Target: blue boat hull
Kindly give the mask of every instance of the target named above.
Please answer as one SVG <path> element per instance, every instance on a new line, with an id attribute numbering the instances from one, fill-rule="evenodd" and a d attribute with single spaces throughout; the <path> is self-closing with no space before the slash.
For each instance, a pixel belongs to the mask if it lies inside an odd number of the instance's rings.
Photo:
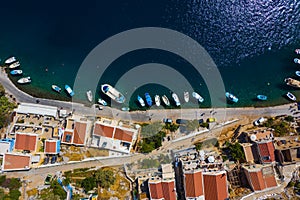
<path id="1" fill-rule="evenodd" d="M 263 95 L 257 95 L 257 99 L 260 100 L 264 101 L 267 100 L 267 96 Z"/>
<path id="2" fill-rule="evenodd" d="M 148 106 L 152 106 L 152 102 L 153 103 L 150 95 L 148 94 L 150 93 L 145 93 L 146 103 L 147 101 Z"/>

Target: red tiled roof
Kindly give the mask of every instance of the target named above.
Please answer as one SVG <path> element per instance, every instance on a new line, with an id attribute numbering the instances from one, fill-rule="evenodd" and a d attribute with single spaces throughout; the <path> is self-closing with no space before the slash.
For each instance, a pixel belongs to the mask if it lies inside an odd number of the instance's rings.
<path id="1" fill-rule="evenodd" d="M 133 132 L 116 128 L 114 136 L 114 138 L 120 140 L 130 142 L 132 142 Z"/>
<path id="2" fill-rule="evenodd" d="M 243 144 L 243 147 L 245 155 L 246 161 L 249 162 L 254 161 L 253 152 L 252 154 L 252 149 L 251 145 L 246 145 L 244 146 Z"/>
<path id="3" fill-rule="evenodd" d="M 69 131 L 64 131 L 62 139 L 62 142 L 68 143 L 72 143 L 73 132 Z M 68 141 L 67 142 L 67 138 L 69 135 L 70 140 Z"/>
<path id="4" fill-rule="evenodd" d="M 149 182 L 150 198 L 153 199 L 161 199 L 163 198 L 162 183 L 160 182 Z"/>
<path id="5" fill-rule="evenodd" d="M 162 183 L 162 187 L 163 195 L 165 200 L 176 200 L 176 195 L 175 184 L 174 180 L 172 181 L 167 182 L 163 181 Z"/>
<path id="6" fill-rule="evenodd" d="M 45 143 L 45 148 L 44 152 L 47 153 L 52 154 L 56 154 L 57 152 L 56 153 L 57 148 L 56 147 L 57 145 L 55 140 L 46 140 Z"/>
<path id="7" fill-rule="evenodd" d="M 190 173 L 185 173 L 185 187 L 186 197 L 192 197 L 190 198 L 202 196 L 203 194 L 203 189 L 202 176 L 202 172 L 200 171 L 196 172 Z"/>
<path id="8" fill-rule="evenodd" d="M 267 160 L 265 159 L 261 161 L 266 162 L 271 162 L 275 161 L 275 149 L 272 141 L 271 141 L 264 143 L 260 143 L 258 144 L 259 150 L 259 151 L 261 158 L 270 156 L 270 159 Z"/>
<path id="9" fill-rule="evenodd" d="M 228 198 L 227 179 L 226 172 L 222 173 L 215 174 L 207 173 L 203 174 L 204 186 L 204 188 L 205 200 L 223 200 L 227 198 Z"/>
<path id="10" fill-rule="evenodd" d="M 25 155 L 9 154 L 5 154 L 4 157 L 3 164 L 2 166 L 4 171 L 7 170 L 15 170 L 28 169 L 30 165 L 30 156 Z"/>
<path id="11" fill-rule="evenodd" d="M 101 125 L 96 123 L 94 127 L 94 132 L 93 134 L 95 135 L 107 137 L 112 138 L 113 136 L 114 128 L 112 127 Z"/>
<path id="12" fill-rule="evenodd" d="M 266 187 L 265 183 L 263 178 L 262 171 L 257 171 L 253 172 L 249 172 L 250 182 L 250 184 L 251 186 L 254 191 L 261 190 L 265 189 Z"/>
<path id="13" fill-rule="evenodd" d="M 86 123 L 76 122 L 75 123 L 74 134 L 73 143 L 76 144 L 83 144 L 85 143 L 86 131 L 87 124 Z"/>
<path id="14" fill-rule="evenodd" d="M 35 151 L 37 143 L 37 135 L 22 134 L 18 133 L 16 135 L 15 149 L 20 150 L 24 150 Z"/>
<path id="15" fill-rule="evenodd" d="M 268 175 L 270 176 L 265 176 L 265 181 L 267 189 L 268 188 L 277 186 L 277 183 L 274 175 Z"/>

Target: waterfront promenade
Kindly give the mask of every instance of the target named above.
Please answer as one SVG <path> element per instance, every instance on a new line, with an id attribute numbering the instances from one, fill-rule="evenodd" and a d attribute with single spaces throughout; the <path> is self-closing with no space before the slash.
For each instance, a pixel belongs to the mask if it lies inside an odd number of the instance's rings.
<path id="1" fill-rule="evenodd" d="M 79 103 L 69 102 L 47 99 L 33 97 L 20 90 L 13 84 L 4 71 L 0 71 L 0 81 L 3 86 L 8 93 L 12 95 L 16 98 L 17 102 L 30 103 L 37 103 L 45 105 L 54 106 L 65 109 L 70 111 L 74 111 L 74 113 L 87 116 L 100 116 L 123 120 L 138 122 L 142 122 L 159 121 L 165 118 L 171 118 L 175 119 L 179 118 L 188 119 L 195 119 L 211 117 L 215 117 L 220 121 L 231 120 L 231 119 L 244 117 L 253 118 L 261 116 L 273 116 L 287 114 L 291 114 L 290 109 L 291 104 L 289 104 L 271 107 L 256 108 L 252 107 L 240 108 L 216 108 L 214 109 L 210 108 L 188 109 L 153 109 L 145 111 L 140 111 L 126 112 L 113 108 L 105 107 L 101 110 L 97 109 L 94 104 L 91 108 Z"/>

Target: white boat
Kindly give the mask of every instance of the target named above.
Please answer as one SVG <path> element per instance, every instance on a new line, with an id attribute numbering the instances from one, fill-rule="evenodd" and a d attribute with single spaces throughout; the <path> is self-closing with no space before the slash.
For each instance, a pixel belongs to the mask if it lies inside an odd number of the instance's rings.
<path id="1" fill-rule="evenodd" d="M 195 92 L 193 92 L 192 95 L 195 99 L 197 99 L 201 104 L 204 100 L 204 98 L 199 94 Z"/>
<path id="2" fill-rule="evenodd" d="M 184 92 L 184 98 L 185 102 L 189 102 L 189 92 L 185 91 L 187 92 Z"/>
<path id="3" fill-rule="evenodd" d="M 53 85 L 51 86 L 53 90 L 59 93 L 61 92 L 61 88 L 56 85 Z"/>
<path id="4" fill-rule="evenodd" d="M 65 85 L 65 89 L 71 97 L 74 96 L 75 93 L 74 92 L 70 86 L 69 85 Z"/>
<path id="5" fill-rule="evenodd" d="M 92 92 L 93 91 L 89 90 L 86 92 L 88 100 L 91 102 L 93 101 L 93 97 Z"/>
<path id="6" fill-rule="evenodd" d="M 172 93 L 173 100 L 175 101 L 176 106 L 180 106 L 180 102 L 178 97 L 176 93 Z"/>
<path id="7" fill-rule="evenodd" d="M 104 106 L 107 106 L 107 102 L 104 100 L 100 98 L 98 99 L 98 103 Z"/>
<path id="8" fill-rule="evenodd" d="M 125 98 L 123 94 L 122 94 L 117 90 L 115 88 L 108 84 L 104 84 L 100 86 L 102 87 L 101 88 L 102 92 L 108 96 L 115 101 L 119 103 L 123 103 L 125 102 Z"/>
<path id="9" fill-rule="evenodd" d="M 300 64 L 300 59 L 296 58 L 294 58 L 294 62 L 297 64 Z"/>
<path id="10" fill-rule="evenodd" d="M 12 63 L 17 61 L 17 59 L 13 56 L 5 60 L 5 64 L 12 64 Z"/>
<path id="11" fill-rule="evenodd" d="M 17 81 L 17 83 L 22 84 L 30 83 L 31 82 L 31 78 L 29 77 L 25 77 L 20 79 Z"/>
<path id="12" fill-rule="evenodd" d="M 122 107 L 121 110 L 124 111 L 130 111 L 130 108 L 128 107 Z"/>
<path id="13" fill-rule="evenodd" d="M 296 95 L 294 95 L 290 92 L 289 91 L 286 95 L 290 100 L 295 101 L 297 100 L 295 96 Z"/>
<path id="14" fill-rule="evenodd" d="M 161 102 L 160 100 L 160 96 L 159 95 L 155 95 L 155 98 L 154 96 L 156 106 L 160 106 Z"/>
<path id="15" fill-rule="evenodd" d="M 9 73 L 12 75 L 21 75 L 23 73 L 22 70 L 13 70 Z"/>
<path id="16" fill-rule="evenodd" d="M 138 95 L 138 97 L 137 98 L 141 106 L 144 107 L 145 106 L 145 102 L 142 97 Z"/>
<path id="17" fill-rule="evenodd" d="M 162 98 L 163 101 L 166 106 L 169 106 L 170 104 L 169 100 L 166 95 L 163 95 Z"/>
<path id="18" fill-rule="evenodd" d="M 298 54 L 300 54 L 300 49 L 295 49 L 295 53 Z"/>
<path id="19" fill-rule="evenodd" d="M 20 66 L 20 62 L 18 61 L 16 62 L 15 62 L 9 65 L 9 68 L 12 69 L 16 68 Z"/>

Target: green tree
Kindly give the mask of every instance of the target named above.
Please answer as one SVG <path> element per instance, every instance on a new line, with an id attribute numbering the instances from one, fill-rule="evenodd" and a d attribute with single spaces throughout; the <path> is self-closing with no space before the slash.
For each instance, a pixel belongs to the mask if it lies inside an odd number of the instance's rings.
<path id="1" fill-rule="evenodd" d="M 172 124 L 168 123 L 167 123 L 164 125 L 164 129 L 171 131 L 169 132 L 174 132 L 178 130 L 179 127 L 180 126 L 174 123 L 170 123 Z"/>
<path id="2" fill-rule="evenodd" d="M 227 148 L 229 149 L 230 153 L 230 154 L 235 161 L 237 161 L 241 162 L 245 161 L 245 155 L 243 149 L 243 148 L 238 142 L 234 144 L 229 143 L 229 146 Z"/>
<path id="3" fill-rule="evenodd" d="M 60 197 L 60 199 L 64 200 L 65 198 L 66 200 L 67 195 L 63 188 L 61 186 L 58 182 L 57 180 L 52 180 L 50 187 L 52 190 L 53 194 Z"/>
<path id="4" fill-rule="evenodd" d="M 2 84 L 0 84 L 0 96 L 4 96 L 5 94 L 5 90 Z"/>
<path id="5" fill-rule="evenodd" d="M 21 195 L 21 192 L 19 190 L 15 189 L 11 190 L 10 189 L 9 195 L 10 199 L 13 200 L 18 200 Z"/>
<path id="6" fill-rule="evenodd" d="M 0 175 L 0 185 L 1 185 L 5 182 L 6 178 L 6 175 L 2 175 L 1 177 Z"/>
<path id="7" fill-rule="evenodd" d="M 95 176 L 97 185 L 102 188 L 108 189 L 109 187 L 115 183 L 115 179 L 113 171 L 109 170 L 105 170 L 99 169 L 101 170 L 96 171 Z"/>
<path id="8" fill-rule="evenodd" d="M 4 199 L 5 195 L 4 190 L 3 188 L 0 188 L 0 199 Z"/>
<path id="9" fill-rule="evenodd" d="M 188 121 L 186 125 L 186 130 L 190 132 L 194 131 L 199 127 L 199 123 L 198 120 L 190 120 L 192 121 Z"/>
<path id="10" fill-rule="evenodd" d="M 62 184 L 65 186 L 69 185 L 71 183 L 71 179 L 69 177 L 65 177 L 67 178 L 63 179 Z"/>
<path id="11" fill-rule="evenodd" d="M 203 143 L 201 141 L 200 143 L 196 143 L 195 146 L 195 147 L 197 151 L 201 150 Z"/>
<path id="12" fill-rule="evenodd" d="M 86 193 L 87 192 L 91 190 L 97 186 L 95 177 L 88 177 L 86 178 L 83 180 L 82 179 L 81 186 L 82 187 L 83 187 Z"/>
<path id="13" fill-rule="evenodd" d="M 8 188 L 11 190 L 15 189 L 19 189 L 21 186 L 22 185 L 20 181 L 16 178 L 11 178 L 9 183 Z"/>

